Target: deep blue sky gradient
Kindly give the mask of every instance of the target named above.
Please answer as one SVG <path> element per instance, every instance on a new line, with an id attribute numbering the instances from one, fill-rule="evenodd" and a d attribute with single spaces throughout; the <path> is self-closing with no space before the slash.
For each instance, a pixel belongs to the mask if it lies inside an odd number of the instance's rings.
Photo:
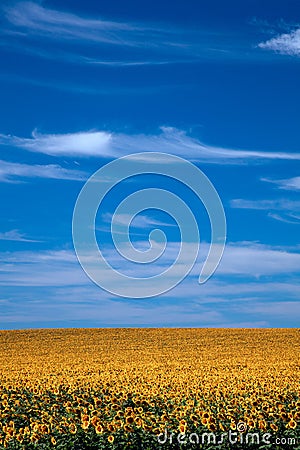
<path id="1" fill-rule="evenodd" d="M 0 275 L 0 328 L 75 326 L 214 326 L 292 327 L 299 325 L 300 259 L 299 251 L 300 199 L 299 157 L 300 41 L 293 41 L 293 35 L 300 27 L 300 6 L 298 1 L 216 1 L 206 2 L 177 0 L 170 2 L 45 0 L 37 2 L 5 1 L 1 3 L 0 144 L 0 191 L 1 198 L 0 239 L 1 270 Z M 162 133 L 160 127 L 170 127 L 212 148 L 282 154 L 274 157 L 239 157 L 230 164 L 227 157 L 196 162 L 199 168 L 211 179 L 223 202 L 228 224 L 228 251 L 215 275 L 203 287 L 196 284 L 200 266 L 178 287 L 156 299 L 139 300 L 116 298 L 97 287 L 86 277 L 75 258 L 71 232 L 73 207 L 86 178 L 116 155 L 112 149 L 108 157 L 100 146 L 96 157 L 89 154 L 89 143 L 84 144 L 82 154 L 74 155 L 69 147 L 59 156 L 47 154 L 42 147 L 33 152 L 26 149 L 25 139 L 36 139 L 31 135 L 34 130 L 50 142 L 51 136 L 101 131 L 117 136 L 120 142 L 126 137 L 135 137 L 138 147 L 141 134 L 155 139 Z M 104 249 L 111 249 L 107 218 L 122 196 L 142 187 L 163 187 L 178 193 L 194 210 L 205 243 L 210 239 L 209 223 L 204 209 L 189 192 L 169 180 L 144 178 L 122 186 L 103 207 L 103 216 L 98 216 L 99 238 Z M 85 176 L 76 180 L 43 177 L 30 172 L 33 167 L 54 165 L 75 174 L 80 170 Z M 164 221 L 169 219 L 157 212 L 149 211 L 145 226 L 132 227 L 132 241 L 147 240 L 153 218 Z M 89 20 L 104 21 L 114 42 L 105 43 L 98 39 L 99 30 L 89 38 Z M 266 48 L 260 46 L 285 34 L 291 47 L 275 48 L 273 42 Z M 178 242 L 178 231 L 172 226 L 164 226 L 170 242 Z M 8 170 L 3 161 L 17 164 L 23 174 L 14 173 L 14 165 Z M 112 22 L 132 29 L 124 32 L 110 26 Z M 66 35 L 67 21 L 72 21 L 72 36 Z M 171 150 L 166 141 L 158 150 L 167 153 Z M 40 17 L 43 11 L 50 20 L 46 25 Z M 86 36 L 78 37 L 83 25 Z M 186 159 L 194 160 L 187 150 Z"/>

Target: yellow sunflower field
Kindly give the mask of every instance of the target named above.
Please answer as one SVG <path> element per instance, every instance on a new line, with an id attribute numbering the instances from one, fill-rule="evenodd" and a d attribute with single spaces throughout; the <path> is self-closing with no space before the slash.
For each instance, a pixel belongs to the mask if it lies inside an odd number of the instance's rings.
<path id="1" fill-rule="evenodd" d="M 50 329 L 0 332 L 0 449 L 134 449 L 245 448 L 300 449 L 300 387 L 299 383 L 300 355 L 300 329 L 147 329 Z"/>

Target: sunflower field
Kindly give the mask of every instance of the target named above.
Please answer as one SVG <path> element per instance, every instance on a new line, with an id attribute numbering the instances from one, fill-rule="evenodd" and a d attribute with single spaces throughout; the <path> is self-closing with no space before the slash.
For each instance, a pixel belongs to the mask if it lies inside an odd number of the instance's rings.
<path id="1" fill-rule="evenodd" d="M 52 329 L 13 331 L 0 331 L 0 449 L 71 449 L 75 450 L 126 449 L 233 449 L 249 448 L 272 449 L 300 449 L 300 388 L 299 381 L 300 329 L 119 329 Z"/>

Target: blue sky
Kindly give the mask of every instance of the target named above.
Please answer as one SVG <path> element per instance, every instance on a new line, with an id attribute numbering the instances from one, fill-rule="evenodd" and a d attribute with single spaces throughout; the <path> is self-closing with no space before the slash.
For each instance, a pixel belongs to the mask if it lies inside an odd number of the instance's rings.
<path id="1" fill-rule="evenodd" d="M 300 150 L 299 146 L 300 6 L 297 1 L 237 1 L 185 2 L 91 1 L 9 1 L 1 2 L 0 178 L 1 200 L 0 233 L 0 328 L 126 326 L 273 327 L 294 327 L 299 325 L 300 259 L 299 249 L 300 203 Z M 118 298 L 99 288 L 87 277 L 77 261 L 72 242 L 72 214 L 77 197 L 87 178 L 106 163 L 126 154 L 151 151 L 171 153 L 194 163 L 209 177 L 219 194 L 224 206 L 227 222 L 227 245 L 221 263 L 213 277 L 203 285 L 198 284 L 202 258 L 208 248 L 210 225 L 204 209 L 186 188 L 167 178 L 146 175 L 126 182 L 112 193 L 97 216 L 97 235 L 100 247 L 117 267 L 126 271 L 126 263 L 114 251 L 109 231 L 111 216 L 121 199 L 138 189 L 158 187 L 177 193 L 195 213 L 203 243 L 201 255 L 190 275 L 179 285 L 167 293 L 151 299 Z M 137 217 L 131 228 L 131 237 L 137 246 L 144 245 L 151 230 L 159 225 L 168 237 L 168 252 L 154 269 L 159 271 L 172 263 L 180 238 L 176 224 L 169 216 L 156 210 L 149 210 Z M 144 265 L 134 267 L 138 277 L 148 273 Z"/>

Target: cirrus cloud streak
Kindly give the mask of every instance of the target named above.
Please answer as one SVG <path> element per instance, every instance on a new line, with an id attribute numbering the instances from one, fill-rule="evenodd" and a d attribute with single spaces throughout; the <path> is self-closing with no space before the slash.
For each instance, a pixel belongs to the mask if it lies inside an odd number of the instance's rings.
<path id="1" fill-rule="evenodd" d="M 133 134 L 115 133 L 104 131 L 90 131 L 64 134 L 43 134 L 33 131 L 32 136 L 29 138 L 0 134 L 0 145 L 22 148 L 28 151 L 42 153 L 54 156 L 66 156 L 112 158 L 120 157 L 131 153 L 148 152 L 162 152 L 172 154 L 195 161 L 218 164 L 242 164 L 264 160 L 300 160 L 300 153 L 257 151 L 224 148 L 205 144 L 197 139 L 188 135 L 185 131 L 170 127 L 161 127 L 159 134 Z"/>

